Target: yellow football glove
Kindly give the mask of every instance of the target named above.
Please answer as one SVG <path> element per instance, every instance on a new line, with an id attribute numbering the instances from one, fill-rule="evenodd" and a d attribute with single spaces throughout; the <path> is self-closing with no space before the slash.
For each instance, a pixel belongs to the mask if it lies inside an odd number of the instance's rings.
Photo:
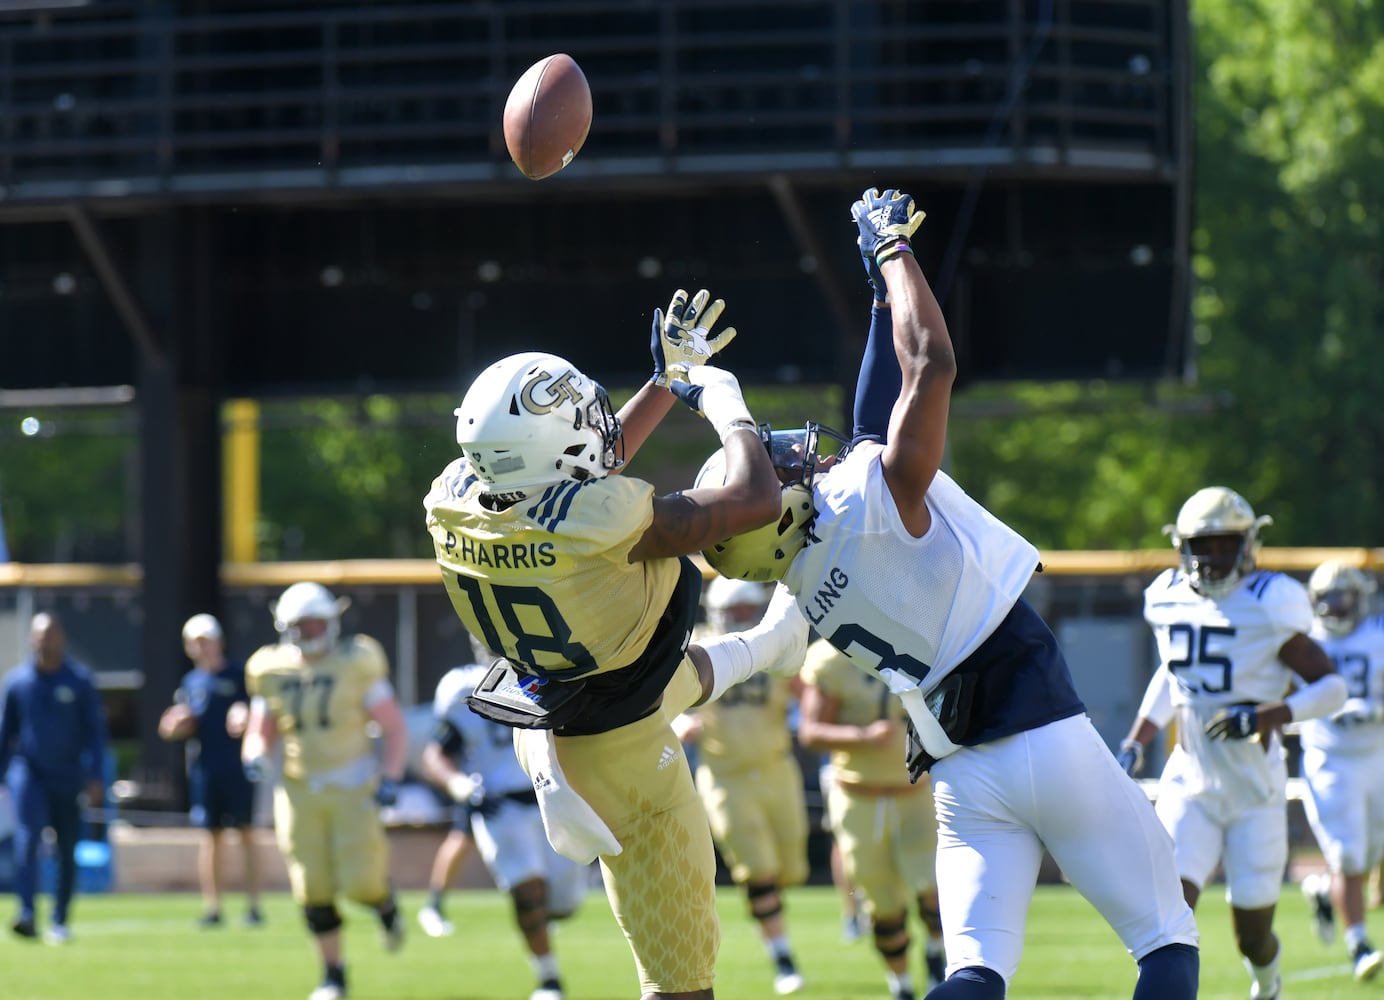
<path id="1" fill-rule="evenodd" d="M 688 292 L 678 288 L 669 304 L 667 313 L 655 308 L 651 333 L 651 349 L 654 365 L 652 382 L 665 388 L 674 377 L 686 381 L 688 369 L 693 366 L 706 364 L 712 356 L 729 344 L 736 334 L 734 327 L 729 327 L 712 337 L 708 335 L 726 306 L 723 299 L 710 300 L 710 293 L 705 289 L 699 290 L 688 302 Z"/>

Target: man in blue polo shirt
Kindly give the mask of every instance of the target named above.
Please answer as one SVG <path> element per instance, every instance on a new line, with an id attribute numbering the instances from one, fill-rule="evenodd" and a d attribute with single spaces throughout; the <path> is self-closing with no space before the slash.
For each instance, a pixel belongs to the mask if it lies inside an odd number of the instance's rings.
<path id="1" fill-rule="evenodd" d="M 105 794 L 101 774 L 106 748 L 106 728 L 100 699 L 88 669 L 65 656 L 65 633 L 56 615 L 42 611 L 32 618 L 29 637 L 32 654 L 5 676 L 0 711 L 0 764 L 16 814 L 14 882 L 20 908 L 11 928 L 19 938 L 36 938 L 35 899 L 37 884 L 37 854 L 44 828 L 52 827 L 56 839 L 58 875 L 51 922 L 45 938 L 53 944 L 69 940 L 68 919 L 76 878 L 75 852 L 81 829 L 82 804 L 100 805 Z"/>
<path id="2" fill-rule="evenodd" d="M 224 830 L 235 829 L 239 832 L 248 902 L 244 923 L 254 927 L 264 922 L 259 905 L 260 882 L 252 831 L 253 787 L 245 776 L 241 761 L 241 746 L 248 706 L 243 663 L 226 659 L 222 627 L 213 615 L 202 613 L 189 618 L 182 631 L 185 654 L 195 667 L 182 678 L 174 703 L 160 718 L 159 733 L 168 740 L 195 739 L 189 750 L 188 765 L 192 822 L 207 831 L 199 851 L 198 872 L 205 908 L 199 922 L 202 927 L 218 927 L 222 921 L 221 908 Z"/>

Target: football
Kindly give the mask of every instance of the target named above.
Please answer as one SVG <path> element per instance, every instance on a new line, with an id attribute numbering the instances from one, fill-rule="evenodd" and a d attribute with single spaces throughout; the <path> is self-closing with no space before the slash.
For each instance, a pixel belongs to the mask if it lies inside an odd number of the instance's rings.
<path id="1" fill-rule="evenodd" d="M 522 173 L 533 181 L 552 176 L 572 161 L 585 142 L 592 119 L 592 95 L 584 72 L 569 55 L 559 53 L 544 58 L 527 69 L 514 85 L 508 97 L 504 112 L 503 129 L 508 152 Z"/>

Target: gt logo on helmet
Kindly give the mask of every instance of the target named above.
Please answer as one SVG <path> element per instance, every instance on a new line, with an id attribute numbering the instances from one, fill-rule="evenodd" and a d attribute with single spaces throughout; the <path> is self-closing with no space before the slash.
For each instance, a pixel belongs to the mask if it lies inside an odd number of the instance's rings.
<path id="1" fill-rule="evenodd" d="M 579 376 L 578 372 L 571 370 L 555 378 L 545 370 L 539 370 L 530 380 L 523 385 L 519 397 L 521 405 L 530 412 L 536 414 L 545 414 L 557 408 L 565 401 L 569 401 L 575 406 L 579 405 L 584 397 L 573 383 Z M 540 389 L 545 390 L 546 400 L 540 401 L 538 394 Z"/>

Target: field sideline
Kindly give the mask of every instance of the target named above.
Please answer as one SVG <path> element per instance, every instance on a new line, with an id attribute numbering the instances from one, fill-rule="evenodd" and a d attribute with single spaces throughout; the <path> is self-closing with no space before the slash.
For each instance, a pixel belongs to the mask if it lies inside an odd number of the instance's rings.
<path id="1" fill-rule="evenodd" d="M 140 1000 L 243 998 L 303 1000 L 316 982 L 315 961 L 299 917 L 285 895 L 267 898 L 268 926 L 253 930 L 240 927 L 241 898 L 229 899 L 227 926 L 207 932 L 193 925 L 200 903 L 194 895 L 120 895 L 79 897 L 73 920 L 74 941 L 64 948 L 0 938 L 0 996 L 8 1000 Z M 459 929 L 453 939 L 424 938 L 413 919 L 422 899 L 418 892 L 404 895 L 410 935 L 400 955 L 380 952 L 372 920 L 360 909 L 345 910 L 351 993 L 353 1000 L 525 1000 L 533 982 L 504 898 L 492 890 L 452 892 L 447 913 Z M 1032 909 L 1024 961 L 1009 996 L 1128 999 L 1135 969 L 1112 933 L 1076 893 L 1063 885 L 1040 888 Z M 790 930 L 808 986 L 797 996 L 825 1000 L 888 1000 L 879 961 L 867 943 L 841 944 L 836 899 L 829 888 L 809 887 L 788 892 Z M 631 960 L 602 894 L 595 890 L 577 917 L 562 926 L 556 938 L 570 1000 L 624 1000 L 638 996 Z M 1307 908 L 1295 886 L 1286 886 L 1277 925 L 1284 946 L 1285 1000 L 1384 996 L 1384 981 L 1366 986 L 1354 984 L 1342 945 L 1323 946 L 1312 933 Z M 719 893 L 723 937 L 716 989 L 718 1000 L 772 997 L 768 964 L 737 894 L 725 887 Z M 1202 1000 L 1246 1000 L 1249 980 L 1231 944 L 1227 909 L 1218 886 L 1204 895 L 1199 914 L 1203 937 Z M 1372 939 L 1384 942 L 1384 910 L 1369 913 Z"/>

